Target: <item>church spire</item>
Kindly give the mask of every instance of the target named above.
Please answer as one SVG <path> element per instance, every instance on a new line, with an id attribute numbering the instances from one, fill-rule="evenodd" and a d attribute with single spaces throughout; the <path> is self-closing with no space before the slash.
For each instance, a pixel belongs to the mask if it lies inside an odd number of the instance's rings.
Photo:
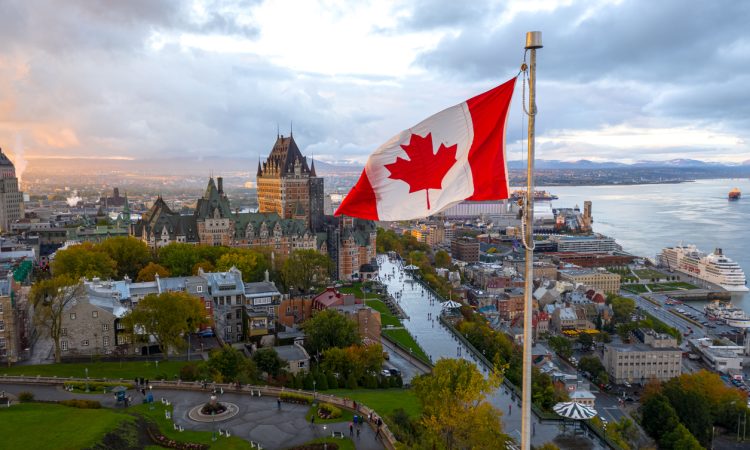
<path id="1" fill-rule="evenodd" d="M 257 178 L 258 177 L 262 176 L 262 170 L 261 166 L 260 157 L 258 159 Z"/>
<path id="2" fill-rule="evenodd" d="M 317 177 L 314 164 L 314 158 L 311 157 L 310 174 L 311 177 Z"/>

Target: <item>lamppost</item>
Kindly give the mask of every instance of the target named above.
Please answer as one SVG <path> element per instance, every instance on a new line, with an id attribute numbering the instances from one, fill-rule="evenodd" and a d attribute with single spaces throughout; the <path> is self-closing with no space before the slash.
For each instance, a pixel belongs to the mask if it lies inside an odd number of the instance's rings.
<path id="1" fill-rule="evenodd" d="M 316 380 L 313 380 L 314 394 L 314 400 L 316 397 Z"/>
<path id="2" fill-rule="evenodd" d="M 91 391 L 89 391 L 89 387 L 88 380 L 89 382 L 88 368 L 85 368 L 85 375 L 86 379 L 85 392 L 87 393 Z"/>
<path id="3" fill-rule="evenodd" d="M 212 441 L 216 441 L 217 440 L 215 426 L 215 411 L 212 410 L 211 412 L 212 422 Z"/>
<path id="4" fill-rule="evenodd" d="M 326 432 L 327 426 L 323 424 L 324 438 L 324 450 L 327 450 L 327 440 L 326 441 L 325 439 L 327 439 L 327 434 Z"/>

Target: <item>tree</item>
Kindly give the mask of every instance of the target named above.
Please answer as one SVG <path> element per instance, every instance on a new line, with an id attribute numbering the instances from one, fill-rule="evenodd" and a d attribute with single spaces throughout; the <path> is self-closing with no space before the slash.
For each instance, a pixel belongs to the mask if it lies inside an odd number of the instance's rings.
<path id="1" fill-rule="evenodd" d="M 54 345 L 55 363 L 61 362 L 61 354 L 60 341 L 62 334 L 62 318 L 68 305 L 83 293 L 83 284 L 76 279 L 66 276 L 58 276 L 53 278 L 39 281 L 32 286 L 29 296 L 30 300 L 34 306 L 35 324 L 46 331 L 53 341 Z"/>
<path id="2" fill-rule="evenodd" d="M 84 241 L 84 243 L 71 246 L 64 250 L 60 250 L 55 253 L 55 257 L 51 264 L 51 269 L 54 276 L 64 276 L 75 279 L 79 279 L 82 277 L 91 278 L 98 277 L 104 279 L 110 278 L 115 274 L 116 266 L 116 262 L 105 253 L 98 251 L 93 244 Z"/>
<path id="3" fill-rule="evenodd" d="M 139 271 L 136 281 L 141 282 L 154 281 L 157 275 L 160 277 L 169 277 L 170 273 L 168 269 L 154 262 L 150 262 Z"/>
<path id="4" fill-rule="evenodd" d="M 129 276 L 131 279 L 135 279 L 141 269 L 151 261 L 151 256 L 148 246 L 142 240 L 132 237 L 126 237 L 112 237 L 105 240 L 97 246 L 98 250 L 108 255 L 116 264 L 117 277 Z"/>
<path id="5" fill-rule="evenodd" d="M 170 349 L 182 350 L 187 344 L 182 337 L 186 333 L 194 331 L 198 326 L 205 322 L 205 306 L 199 299 L 184 292 L 165 292 L 160 294 L 150 294 L 140 301 L 124 318 L 124 323 L 133 335 L 148 338 L 153 338 L 158 344 L 166 360 Z"/>
<path id="6" fill-rule="evenodd" d="M 311 288 L 319 285 L 325 282 L 328 277 L 332 267 L 332 260 L 327 256 L 315 250 L 309 249 L 304 250 L 296 250 L 284 261 L 282 269 L 282 276 L 287 287 L 293 287 L 303 293 L 309 293 Z"/>
<path id="7" fill-rule="evenodd" d="M 653 438 L 658 441 L 669 432 L 673 430 L 679 423 L 679 419 L 674 409 L 671 405 L 666 397 L 660 393 L 649 395 L 648 399 L 644 401 L 641 409 L 643 429 Z"/>
<path id="8" fill-rule="evenodd" d="M 192 269 L 194 265 L 203 259 L 198 253 L 196 246 L 184 243 L 172 243 L 159 249 L 158 254 L 158 259 L 160 264 L 168 269 L 173 276 L 187 276 L 192 275 Z"/>
<path id="9" fill-rule="evenodd" d="M 422 421 L 426 440 L 430 443 L 443 445 L 449 449 L 454 448 L 492 449 L 503 448 L 508 436 L 502 434 L 501 413 L 488 402 L 487 397 L 499 387 L 501 380 L 498 371 L 485 378 L 474 364 L 462 359 L 441 359 L 435 366 L 431 374 L 419 376 L 412 382 L 414 391 L 423 408 Z"/>
<path id="10" fill-rule="evenodd" d="M 630 319 L 635 310 L 635 301 L 629 298 L 616 296 L 611 300 L 611 306 L 613 310 L 615 320 L 620 323 L 626 322 L 630 321 Z"/>
<path id="11" fill-rule="evenodd" d="M 259 370 L 267 373 L 269 377 L 277 377 L 281 371 L 282 367 L 286 365 L 284 360 L 281 359 L 276 351 L 272 348 L 265 348 L 257 350 L 252 356 L 252 359 Z"/>
<path id="12" fill-rule="evenodd" d="M 247 249 L 232 249 L 230 252 L 226 253 L 219 258 L 216 263 L 216 269 L 220 271 L 228 271 L 232 266 L 241 271 L 243 280 L 245 282 L 259 281 L 263 279 L 264 273 L 269 267 L 264 255 L 253 250 Z"/>
<path id="13" fill-rule="evenodd" d="M 244 356 L 242 352 L 233 348 L 229 345 L 224 345 L 223 347 L 212 351 L 208 361 L 208 366 L 214 374 L 214 381 L 221 382 L 236 382 L 247 383 L 251 382 L 256 378 L 257 372 L 255 363 Z"/>
<path id="14" fill-rule="evenodd" d="M 659 440 L 660 448 L 666 450 L 701 450 L 705 448 L 700 443 L 683 424 L 679 423 L 676 427 L 667 433 Z"/>
<path id="15" fill-rule="evenodd" d="M 577 342 L 580 346 L 586 350 L 589 350 L 592 345 L 593 345 L 594 341 L 594 339 L 591 334 L 585 332 L 579 333 L 577 338 Z"/>
<path id="16" fill-rule="evenodd" d="M 356 323 L 338 312 L 334 310 L 327 309 L 319 312 L 302 324 L 302 327 L 307 335 L 305 345 L 311 354 L 321 352 L 332 347 L 347 347 L 361 341 Z"/>
<path id="17" fill-rule="evenodd" d="M 560 336 L 553 336 L 548 339 L 548 342 L 553 351 L 562 357 L 567 359 L 572 355 L 573 351 L 571 342 L 567 338 Z"/>
<path id="18" fill-rule="evenodd" d="M 447 268 L 450 266 L 452 261 L 450 255 L 444 250 L 440 250 L 435 253 L 435 266 L 438 267 Z"/>

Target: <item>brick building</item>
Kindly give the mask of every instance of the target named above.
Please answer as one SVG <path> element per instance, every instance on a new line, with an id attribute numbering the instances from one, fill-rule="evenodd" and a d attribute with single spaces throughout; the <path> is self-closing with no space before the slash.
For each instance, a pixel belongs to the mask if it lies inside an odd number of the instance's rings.
<path id="1" fill-rule="evenodd" d="M 474 263 L 479 261 L 479 254 L 480 242 L 474 239 L 462 237 L 460 238 L 454 238 L 451 242 L 451 254 L 452 258 L 469 263 Z"/>

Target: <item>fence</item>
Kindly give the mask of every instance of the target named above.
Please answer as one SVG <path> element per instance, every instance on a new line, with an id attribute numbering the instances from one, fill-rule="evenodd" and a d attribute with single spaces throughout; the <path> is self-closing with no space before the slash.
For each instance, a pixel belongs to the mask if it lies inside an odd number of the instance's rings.
<path id="1" fill-rule="evenodd" d="M 279 397 L 281 393 L 293 393 L 307 395 L 321 401 L 362 414 L 364 416 L 380 417 L 376 411 L 354 400 L 321 393 L 280 387 L 247 385 L 239 387 L 232 383 L 213 383 L 208 386 L 212 389 L 222 389 L 226 393 L 230 393 L 262 396 Z M 119 379 L 48 377 L 29 377 L 0 375 L 0 383 L 13 384 L 40 385 L 62 385 L 66 382 L 74 381 L 81 382 L 127 382 L 127 380 Z M 206 385 L 199 381 L 192 382 L 160 380 L 152 380 L 149 384 L 156 388 L 171 390 L 198 391 L 204 391 Z M 389 450 L 395 450 L 398 441 L 383 421 L 380 433 L 383 445 Z M 373 422 L 368 422 L 371 428 L 376 429 L 377 425 Z"/>

